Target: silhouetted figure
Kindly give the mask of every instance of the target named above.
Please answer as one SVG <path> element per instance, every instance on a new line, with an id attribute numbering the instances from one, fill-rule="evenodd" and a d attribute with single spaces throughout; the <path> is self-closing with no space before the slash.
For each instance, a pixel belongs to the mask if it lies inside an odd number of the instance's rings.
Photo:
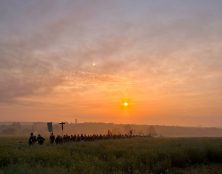
<path id="1" fill-rule="evenodd" d="M 58 144 L 59 142 L 59 137 L 58 134 L 55 140 L 55 143 Z"/>
<path id="2" fill-rule="evenodd" d="M 34 133 L 30 133 L 29 141 L 29 145 L 31 145 L 35 144 L 36 140 L 36 137 L 32 134 Z"/>
<path id="3" fill-rule="evenodd" d="M 80 141 L 84 141 L 85 138 L 83 134 L 81 134 L 80 139 Z"/>
<path id="4" fill-rule="evenodd" d="M 129 132 L 129 136 L 132 137 L 133 135 L 133 130 L 130 130 Z"/>
<path id="5" fill-rule="evenodd" d="M 55 141 L 55 137 L 53 133 L 51 133 L 50 138 L 50 144 L 53 144 Z"/>
<path id="6" fill-rule="evenodd" d="M 112 137 L 112 133 L 108 128 L 108 134 L 107 132 L 108 137 Z"/>
<path id="7" fill-rule="evenodd" d="M 44 144 L 45 138 L 44 138 L 39 134 L 37 138 L 37 141 L 39 145 L 40 145 Z"/>
<path id="8" fill-rule="evenodd" d="M 55 143 L 58 144 L 62 144 L 63 142 L 63 137 L 59 135 L 57 135 L 57 137 L 55 139 Z"/>

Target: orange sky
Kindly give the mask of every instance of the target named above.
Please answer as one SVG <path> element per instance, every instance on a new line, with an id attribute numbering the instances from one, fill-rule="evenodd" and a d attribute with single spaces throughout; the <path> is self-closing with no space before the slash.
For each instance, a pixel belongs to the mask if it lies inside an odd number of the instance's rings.
<path id="1" fill-rule="evenodd" d="M 180 1 L 172 0 L 160 1 L 142 0 L 138 2 L 130 0 L 104 2 L 99 0 L 93 3 L 89 1 L 59 1 L 61 0 L 38 2 L 32 0 L 27 3 L 20 1 L 13 0 L 0 2 L 0 112 L 0 121 L 63 121 L 74 122 L 75 118 L 82 122 L 104 122 L 198 126 L 216 126 L 221 127 L 222 123 L 222 27 L 222 3 L 217 1 Z M 125 101 L 130 104 L 126 107 L 122 106 Z"/>

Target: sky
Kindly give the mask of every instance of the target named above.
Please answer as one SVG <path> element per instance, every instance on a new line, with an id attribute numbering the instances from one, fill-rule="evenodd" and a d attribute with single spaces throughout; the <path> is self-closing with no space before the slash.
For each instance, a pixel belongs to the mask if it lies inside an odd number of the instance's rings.
<path id="1" fill-rule="evenodd" d="M 81 122 L 105 122 L 139 124 L 178 125 L 185 126 L 222 126 L 222 6 L 221 0 L 129 0 L 52 0 L 0 0 L 0 121 L 61 121 L 74 122 L 76 118 Z"/>

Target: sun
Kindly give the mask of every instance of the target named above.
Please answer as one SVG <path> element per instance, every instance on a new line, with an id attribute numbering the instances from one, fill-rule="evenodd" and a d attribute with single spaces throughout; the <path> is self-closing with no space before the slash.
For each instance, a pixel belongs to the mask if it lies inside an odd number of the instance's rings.
<path id="1" fill-rule="evenodd" d="M 119 104 L 121 110 L 125 111 L 129 111 L 131 109 L 132 105 L 131 100 L 127 98 L 123 98 L 123 100 L 122 98 Z"/>
<path id="2" fill-rule="evenodd" d="M 124 101 L 123 104 L 124 107 L 128 107 L 129 105 L 130 104 L 126 101 Z"/>

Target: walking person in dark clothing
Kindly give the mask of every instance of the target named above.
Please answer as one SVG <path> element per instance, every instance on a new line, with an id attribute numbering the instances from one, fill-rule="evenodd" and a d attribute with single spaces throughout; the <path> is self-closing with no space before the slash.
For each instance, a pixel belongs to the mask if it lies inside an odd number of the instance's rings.
<path id="1" fill-rule="evenodd" d="M 62 144 L 63 142 L 63 137 L 59 135 L 57 135 L 57 137 L 55 139 L 55 143 L 58 144 Z"/>
<path id="2" fill-rule="evenodd" d="M 59 137 L 58 134 L 55 140 L 55 143 L 58 144 L 59 144 Z"/>
<path id="3" fill-rule="evenodd" d="M 44 138 L 39 134 L 37 138 L 37 141 L 39 145 L 40 145 L 44 144 L 45 138 Z"/>
<path id="4" fill-rule="evenodd" d="M 29 141 L 29 145 L 31 145 L 35 144 L 36 140 L 36 137 L 32 134 L 34 133 L 31 133 L 29 139 L 28 143 Z"/>
<path id="5" fill-rule="evenodd" d="M 55 140 L 55 135 L 54 137 L 53 131 L 50 136 L 50 144 L 54 144 Z"/>

